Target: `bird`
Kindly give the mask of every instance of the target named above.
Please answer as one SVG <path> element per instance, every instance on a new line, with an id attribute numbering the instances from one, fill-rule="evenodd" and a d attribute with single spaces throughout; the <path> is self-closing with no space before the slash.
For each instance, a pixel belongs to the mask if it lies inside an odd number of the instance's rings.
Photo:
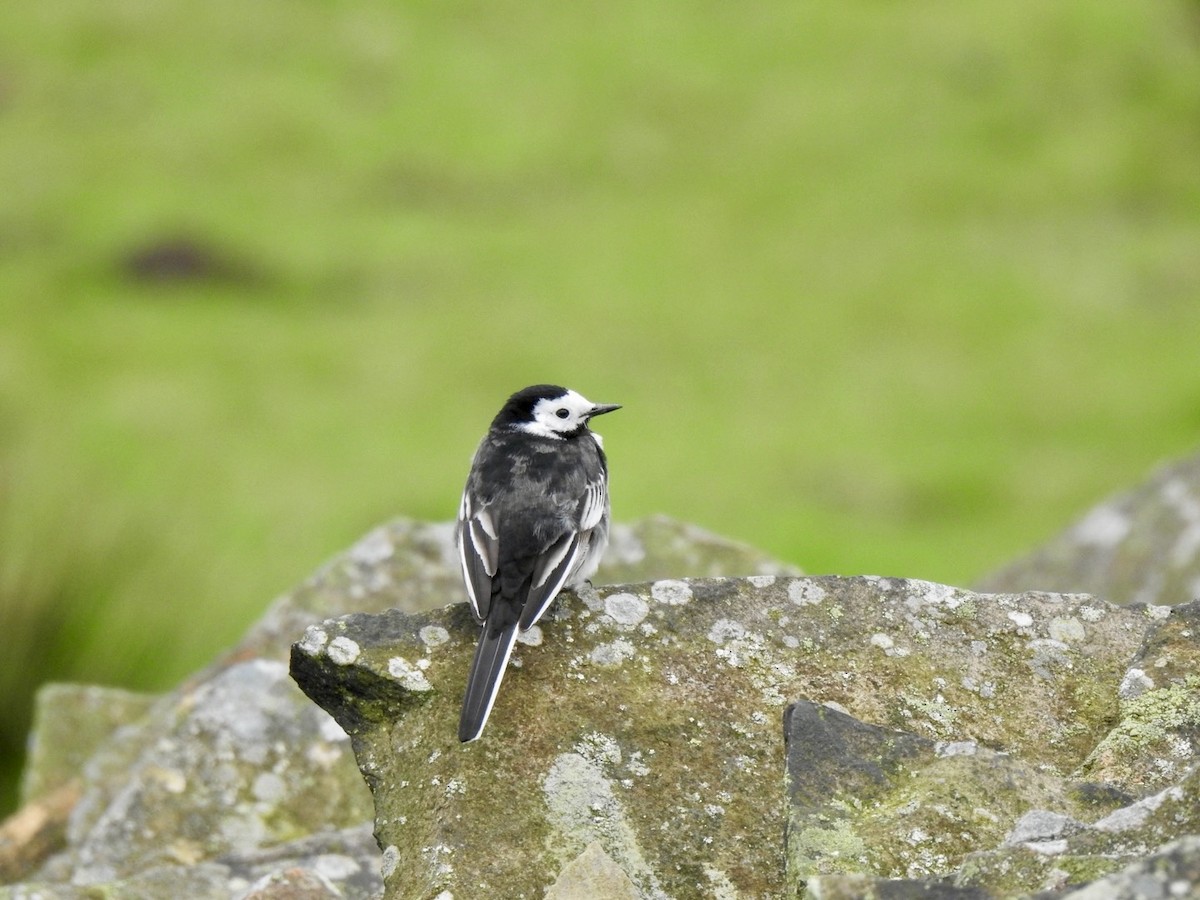
<path id="1" fill-rule="evenodd" d="M 610 513 L 607 460 L 601 437 L 588 427 L 593 418 L 621 408 L 619 404 L 595 404 L 572 389 L 541 383 L 512 393 L 493 420 L 472 459 L 457 518 L 456 537 L 465 586 L 473 617 L 482 626 L 469 671 L 459 725 L 459 738 L 464 744 L 479 738 L 492 709 L 518 632 L 525 632 L 535 625 L 561 590 L 582 584 L 595 573 L 608 541 Z"/>

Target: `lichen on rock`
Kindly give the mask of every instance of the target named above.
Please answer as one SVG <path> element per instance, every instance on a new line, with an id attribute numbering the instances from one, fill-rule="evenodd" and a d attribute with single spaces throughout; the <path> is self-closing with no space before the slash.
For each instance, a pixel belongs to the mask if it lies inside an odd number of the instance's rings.
<path id="1" fill-rule="evenodd" d="M 1156 619 L 1082 595 L 985 595 L 904 579 L 771 577 L 614 586 L 564 594 L 544 621 L 538 646 L 517 648 L 486 733 L 478 743 L 458 745 L 453 724 L 477 628 L 461 604 L 410 617 L 398 612 L 330 620 L 319 628 L 353 641 L 362 651 L 348 666 L 306 640 L 293 648 L 293 671 L 303 687 L 346 726 L 375 799 L 377 831 L 389 854 L 388 898 L 464 895 L 540 896 L 587 847 L 597 845 L 645 897 L 701 896 L 718 885 L 737 894 L 774 896 L 802 890 L 809 879 L 853 873 L 904 880 L 961 878 L 964 890 L 976 890 L 972 873 L 991 871 L 979 853 L 1026 857 L 1041 878 L 1056 859 L 1072 871 L 1106 874 L 1122 864 L 1095 865 L 1084 844 L 1067 855 L 1052 839 L 1004 845 L 1022 815 L 1037 809 L 1087 824 L 1114 812 L 1129 795 L 1088 788 L 1083 765 L 1118 718 L 1118 687 Z M 397 656 L 420 665 L 427 686 L 406 685 L 386 663 Z M 787 760 L 790 804 L 781 805 L 774 785 Z M 448 639 L 431 647 L 419 637 L 430 628 L 444 629 Z M 780 722 L 792 703 L 786 756 Z M 838 740 L 812 743 L 833 722 Z"/>

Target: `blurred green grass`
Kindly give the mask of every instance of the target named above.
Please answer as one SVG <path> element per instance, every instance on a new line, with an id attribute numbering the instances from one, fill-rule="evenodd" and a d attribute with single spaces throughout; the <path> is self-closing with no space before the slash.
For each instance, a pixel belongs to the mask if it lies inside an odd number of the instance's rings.
<path id="1" fill-rule="evenodd" d="M 54 0 L 0 9 L 0 624 L 0 755 L 11 787 L 36 683 L 63 678 L 164 690 L 234 641 L 271 598 L 386 517 L 450 518 L 474 444 L 506 393 L 533 381 L 556 380 L 626 409 L 605 421 L 618 519 L 664 512 L 756 544 L 811 571 L 896 574 L 963 584 L 1048 536 L 1097 498 L 1137 481 L 1155 461 L 1193 451 L 1200 422 L 1200 46 L 1200 12 L 1194 3 L 1076 2 L 716 5 L 332 2 L 323 4 Z M 174 245 L 198 255 L 164 274 L 146 262 Z"/>

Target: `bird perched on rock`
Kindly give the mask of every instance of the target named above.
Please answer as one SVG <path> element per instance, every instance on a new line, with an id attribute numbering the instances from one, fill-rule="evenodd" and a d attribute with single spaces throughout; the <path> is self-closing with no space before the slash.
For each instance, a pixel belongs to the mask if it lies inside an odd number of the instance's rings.
<path id="1" fill-rule="evenodd" d="M 610 510 L 607 463 L 600 436 L 588 429 L 591 418 L 620 408 L 614 404 L 594 404 L 573 390 L 545 384 L 528 387 L 512 395 L 497 415 L 475 453 L 462 498 L 457 525 L 460 558 L 471 608 L 482 628 L 469 673 L 458 733 L 462 742 L 478 739 L 492 709 L 517 633 L 533 627 L 562 588 L 582 583 L 595 572 L 608 540 Z"/>

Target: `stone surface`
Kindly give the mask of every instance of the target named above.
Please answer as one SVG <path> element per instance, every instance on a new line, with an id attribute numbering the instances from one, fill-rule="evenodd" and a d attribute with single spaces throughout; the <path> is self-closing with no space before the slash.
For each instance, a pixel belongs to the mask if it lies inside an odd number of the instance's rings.
<path id="1" fill-rule="evenodd" d="M 234 651 L 158 699 L 64 685 L 43 692 L 26 783 L 28 795 L 79 797 L 64 804 L 61 850 L 0 893 L 4 900 L 344 897 L 572 897 L 923 897 L 1171 897 L 1199 891 L 1195 869 L 1200 813 L 1199 604 L 1124 607 L 1083 595 L 978 594 L 923 582 L 873 578 L 801 578 L 762 554 L 666 519 L 616 529 L 608 566 L 595 580 L 651 580 L 568 593 L 518 648 L 484 739 L 464 747 L 455 738 L 458 705 L 477 630 L 464 605 L 449 526 L 396 522 L 379 529 L 277 603 Z M 294 673 L 341 725 L 301 694 L 283 665 L 290 652 Z"/>
<path id="2" fill-rule="evenodd" d="M 76 777 L 83 765 L 116 730 L 136 721 L 149 710 L 156 698 L 151 695 L 89 685 L 65 684 L 48 684 L 39 689 L 35 700 L 34 721 L 21 788 L 21 800 L 25 803 L 59 787 Z"/>
<path id="3" fill-rule="evenodd" d="M 171 707 L 157 710 L 157 738 L 136 755 L 117 790 L 91 792 L 79 806 L 67 832 L 73 858 L 73 882 L 85 884 L 125 877 L 166 859 L 188 864 L 282 843 L 317 829 L 348 826 L 370 816 L 359 787 L 336 763 L 349 749 L 345 734 L 294 691 L 280 662 L 253 660 L 233 666 L 188 693 L 170 697 Z"/>
<path id="4" fill-rule="evenodd" d="M 286 660 L 291 645 L 311 622 L 351 612 L 376 613 L 391 609 L 418 612 L 465 600 L 452 523 L 425 523 L 399 518 L 370 532 L 350 549 L 331 560 L 294 591 L 278 600 L 231 654 L 232 659 L 259 656 Z M 798 575 L 800 570 L 751 547 L 664 516 L 652 516 L 630 524 L 616 523 L 612 526 L 609 547 L 592 582 L 606 584 L 678 578 L 753 575 Z"/>
<path id="5" fill-rule="evenodd" d="M 791 787 L 787 845 L 789 896 L 917 896 L 920 883 L 952 896 L 1014 897 L 1061 890 L 1109 875 L 1200 824 L 1200 770 L 1196 769 L 1171 788 L 1116 809 L 1129 796 L 1077 781 L 1075 775 L 966 742 L 930 743 L 910 734 L 869 726 L 838 712 L 802 700 L 788 719 L 788 771 Z"/>
<path id="6" fill-rule="evenodd" d="M 374 793 L 388 898 L 495 895 L 538 898 L 587 847 L 596 842 L 645 897 L 799 895 L 809 881 L 827 897 L 859 889 L 890 896 L 1015 896 L 1103 877 L 1193 826 L 1181 810 L 1200 801 L 1183 771 L 1196 752 L 1156 738 L 1186 728 L 1195 688 L 1171 661 L 1186 662 L 1191 608 L 1118 607 L 1083 595 L 980 595 L 924 582 L 869 578 L 758 578 L 654 581 L 564 594 L 529 642 L 519 645 L 483 739 L 463 746 L 455 738 L 458 704 L 477 629 L 463 604 L 413 616 L 397 612 L 343 617 L 310 628 L 293 649 L 292 675 L 351 735 L 360 766 Z M 1165 718 L 1131 710 L 1154 725 L 1113 744 L 1104 771 L 1121 770 L 1118 784 L 1094 784 L 1095 749 L 1122 725 L 1119 686 L 1147 648 L 1162 648 L 1164 681 L 1152 688 L 1173 691 Z M 1172 791 L 1118 838 L 1098 825 L 1173 779 Z M 788 764 L 787 805 L 775 797 L 785 758 Z M 779 724 L 785 706 L 798 699 L 787 721 L 786 758 Z"/>
<path id="7" fill-rule="evenodd" d="M 381 853 L 371 834 L 372 803 L 340 726 L 300 693 L 285 671 L 290 645 L 312 622 L 345 612 L 397 608 L 416 610 L 458 602 L 464 596 L 449 525 L 396 521 L 377 529 L 274 604 L 235 649 L 173 691 L 157 698 L 92 687 L 55 685 L 42 690 L 24 785 L 25 799 L 52 798 L 56 803 L 29 804 L 0 836 L 29 834 L 20 847 L 0 847 L 0 875 L 28 879 L 19 886 L 0 888 L 0 897 L 70 898 L 104 896 L 166 898 L 325 896 L 369 897 L 382 890 Z M 655 518 L 615 527 L 608 560 L 596 579 L 661 575 L 793 572 L 760 552 L 669 519 Z M 44 822 L 50 810 L 61 819 Z"/>
<path id="8" fill-rule="evenodd" d="M 1200 454 L 1160 468 L 1143 484 L 1100 503 L 1063 532 L 1032 553 L 983 579 L 977 586 L 980 591 L 1007 592 L 1034 590 L 1089 593 L 1116 603 L 1144 603 L 1152 605 L 1172 605 L 1200 598 Z"/>
<path id="9" fill-rule="evenodd" d="M 160 860 L 128 876 L 82 885 L 63 880 L 42 880 L 0 889 L 0 898 L 7 900 L 95 900 L 100 897 L 124 900 L 242 900 L 313 900 L 326 897 L 371 898 L 381 894 L 382 882 L 379 873 L 379 850 L 369 826 L 364 824 L 352 828 L 316 833 L 285 844 L 248 853 L 236 853 L 188 865 L 178 860 Z"/>
<path id="10" fill-rule="evenodd" d="M 1200 836 L 1190 835 L 1169 843 L 1147 857 L 1131 864 L 1121 871 L 1063 895 L 1066 900 L 1111 900 L 1116 897 L 1125 900 L 1173 900 L 1177 898 L 1194 898 L 1200 893 Z"/>
<path id="11" fill-rule="evenodd" d="M 567 864 L 545 894 L 545 900 L 638 900 L 639 894 L 634 884 L 621 868 L 604 851 L 599 841 L 592 841 L 576 859 Z"/>

